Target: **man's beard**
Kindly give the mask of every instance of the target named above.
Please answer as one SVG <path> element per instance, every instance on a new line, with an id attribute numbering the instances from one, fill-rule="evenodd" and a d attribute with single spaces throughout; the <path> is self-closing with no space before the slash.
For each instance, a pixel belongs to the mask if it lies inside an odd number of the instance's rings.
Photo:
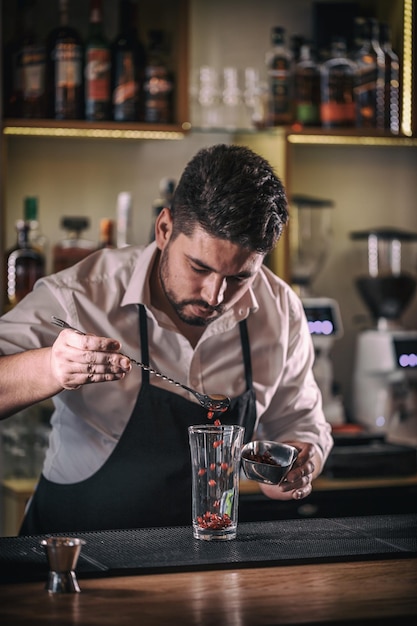
<path id="1" fill-rule="evenodd" d="M 165 249 L 161 251 L 158 274 L 161 286 L 164 293 L 169 303 L 181 321 L 190 325 L 195 326 L 203 327 L 208 325 L 220 316 L 224 311 L 224 307 L 221 305 L 213 307 L 203 300 L 194 299 L 184 300 L 177 300 L 172 290 L 167 286 L 169 281 L 168 257 L 169 253 L 169 245 Z M 185 308 L 189 305 L 194 305 L 206 310 L 211 313 L 216 313 L 216 315 L 208 318 L 195 316 L 190 316 L 184 313 Z"/>

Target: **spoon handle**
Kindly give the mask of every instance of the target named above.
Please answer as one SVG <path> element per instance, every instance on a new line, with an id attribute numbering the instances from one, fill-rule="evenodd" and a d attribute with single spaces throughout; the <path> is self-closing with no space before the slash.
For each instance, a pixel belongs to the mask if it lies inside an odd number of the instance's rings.
<path id="1" fill-rule="evenodd" d="M 196 393 L 184 385 L 165 375 L 150 366 L 138 361 L 127 355 L 120 353 L 124 356 L 130 360 L 130 361 L 144 370 L 169 383 L 182 387 L 192 393 Z M 52 323 L 58 327 L 72 330 L 82 335 L 86 335 L 86 333 L 72 326 L 63 320 L 52 315 Z"/>

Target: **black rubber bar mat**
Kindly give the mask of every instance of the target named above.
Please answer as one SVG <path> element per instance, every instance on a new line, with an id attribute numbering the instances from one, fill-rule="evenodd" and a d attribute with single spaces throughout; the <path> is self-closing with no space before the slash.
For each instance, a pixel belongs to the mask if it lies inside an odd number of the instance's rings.
<path id="1" fill-rule="evenodd" d="M 229 541 L 203 541 L 193 539 L 191 527 L 151 528 L 78 533 L 65 535 L 82 537 L 86 543 L 81 552 L 77 567 L 77 574 L 79 578 L 164 572 L 253 567 L 295 564 L 314 562 L 328 562 L 413 557 L 417 556 L 417 514 L 366 516 L 365 517 L 300 519 L 246 523 L 239 524 L 237 539 Z M 46 536 L 0 537 L 0 583 L 36 581 L 46 579 L 48 568 L 44 550 L 40 545 L 40 540 Z"/>

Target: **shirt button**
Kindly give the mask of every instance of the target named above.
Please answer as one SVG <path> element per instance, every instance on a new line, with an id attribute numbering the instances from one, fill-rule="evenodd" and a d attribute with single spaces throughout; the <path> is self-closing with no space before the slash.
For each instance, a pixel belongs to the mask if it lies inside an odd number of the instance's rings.
<path id="1" fill-rule="evenodd" d="M 243 317 L 244 313 L 244 311 L 241 307 L 241 309 L 238 310 L 240 311 L 238 311 L 240 316 Z"/>

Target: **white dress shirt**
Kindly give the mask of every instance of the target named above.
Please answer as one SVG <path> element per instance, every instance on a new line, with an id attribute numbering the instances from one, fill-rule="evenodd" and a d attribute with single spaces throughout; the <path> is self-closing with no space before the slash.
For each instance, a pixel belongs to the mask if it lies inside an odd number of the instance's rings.
<path id="1" fill-rule="evenodd" d="M 10 354 L 53 344 L 59 329 L 51 325 L 51 315 L 57 316 L 83 331 L 118 339 L 122 344 L 122 352 L 141 361 L 138 303 L 147 307 L 150 365 L 161 372 L 203 393 L 220 393 L 233 397 L 245 391 L 245 376 L 238 322 L 247 317 L 254 386 L 257 402 L 257 435 L 268 440 L 296 440 L 314 443 L 324 462 L 332 447 L 330 428 L 322 412 L 321 396 L 312 374 L 314 352 L 301 301 L 287 284 L 263 266 L 251 287 L 233 307 L 217 320 L 208 325 L 195 348 L 178 331 L 169 317 L 150 305 L 149 277 L 157 250 L 154 242 L 144 248 L 136 246 L 98 251 L 73 267 L 40 280 L 30 294 L 0 319 L 0 354 Z M 78 390 L 64 390 L 54 397 L 55 408 L 51 421 L 52 429 L 43 471 L 46 478 L 57 483 L 69 483 L 83 480 L 99 469 L 115 447 L 132 413 L 141 384 L 141 369 L 135 366 L 123 380 L 85 385 Z M 150 383 L 197 401 L 187 392 L 151 375 Z M 152 419 L 152 415 L 144 415 L 142 419 Z"/>

